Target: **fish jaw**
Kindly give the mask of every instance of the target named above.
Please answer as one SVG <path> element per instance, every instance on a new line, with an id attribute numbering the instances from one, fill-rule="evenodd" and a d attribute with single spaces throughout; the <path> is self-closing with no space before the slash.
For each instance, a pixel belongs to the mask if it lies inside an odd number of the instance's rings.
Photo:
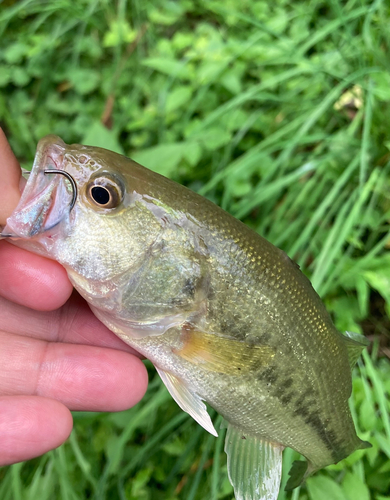
<path id="1" fill-rule="evenodd" d="M 72 189 L 62 175 L 50 174 L 50 170 L 60 170 L 65 149 L 65 145 L 61 139 L 54 136 L 47 136 L 39 142 L 32 170 L 19 202 L 15 210 L 8 219 L 0 237 L 9 239 L 14 243 L 41 254 L 49 255 L 54 236 L 64 235 L 63 231 L 66 224 L 61 224 L 69 218 L 69 208 L 72 198 Z"/>

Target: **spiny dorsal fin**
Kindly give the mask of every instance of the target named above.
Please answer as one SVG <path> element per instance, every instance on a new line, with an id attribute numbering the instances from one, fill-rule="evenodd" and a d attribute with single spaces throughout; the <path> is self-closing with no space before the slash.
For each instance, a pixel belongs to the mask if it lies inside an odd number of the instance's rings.
<path id="1" fill-rule="evenodd" d="M 227 429 L 225 444 L 225 451 L 227 455 L 228 471 L 229 479 L 233 486 L 236 500 L 276 500 L 278 496 L 280 486 L 282 463 L 282 454 L 283 446 L 272 443 L 257 436 L 251 435 L 233 426 L 229 423 Z"/>
<path id="2" fill-rule="evenodd" d="M 200 367 L 212 372 L 216 372 L 231 375 L 240 375 L 258 370 L 269 364 L 275 355 L 275 350 L 268 346 L 263 345 L 251 344 L 217 334 L 205 332 L 189 327 L 183 330 L 181 337 L 183 344 L 181 348 L 174 350 L 175 354 L 192 363 L 196 364 Z"/>
<path id="3" fill-rule="evenodd" d="M 370 343 L 365 337 L 359 334 L 352 332 L 346 331 L 343 337 L 348 351 L 348 357 L 351 370 L 353 369 L 356 363 L 364 348 L 368 346 Z"/>

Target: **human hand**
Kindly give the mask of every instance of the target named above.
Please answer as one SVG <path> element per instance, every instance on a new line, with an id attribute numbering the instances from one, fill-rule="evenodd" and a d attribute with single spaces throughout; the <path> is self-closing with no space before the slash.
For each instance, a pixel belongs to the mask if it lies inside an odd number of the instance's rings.
<path id="1" fill-rule="evenodd" d="M 72 288 L 65 271 L 58 263 L 30 253 L 2 240 L 0 244 L 0 466 L 18 462 L 38 456 L 58 446 L 68 438 L 72 428 L 72 418 L 69 410 L 98 411 L 118 411 L 131 407 L 141 399 L 147 388 L 147 372 L 137 354 L 96 319 L 85 302 Z M 5 221 L 15 207 L 20 197 L 19 185 L 21 178 L 20 168 L 8 144 L 4 134 L 0 128 L 0 227 L 5 225 Z"/>

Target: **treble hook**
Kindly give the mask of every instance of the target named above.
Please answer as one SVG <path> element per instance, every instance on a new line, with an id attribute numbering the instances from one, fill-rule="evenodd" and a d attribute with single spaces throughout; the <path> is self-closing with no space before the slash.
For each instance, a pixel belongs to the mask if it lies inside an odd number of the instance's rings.
<path id="1" fill-rule="evenodd" d="M 77 186 L 75 181 L 73 177 L 68 173 L 66 171 L 54 169 L 50 169 L 48 170 L 44 170 L 44 174 L 59 174 L 65 176 L 69 181 L 70 182 L 73 193 L 72 199 L 70 205 L 70 211 L 72 210 L 75 204 L 77 197 Z"/>

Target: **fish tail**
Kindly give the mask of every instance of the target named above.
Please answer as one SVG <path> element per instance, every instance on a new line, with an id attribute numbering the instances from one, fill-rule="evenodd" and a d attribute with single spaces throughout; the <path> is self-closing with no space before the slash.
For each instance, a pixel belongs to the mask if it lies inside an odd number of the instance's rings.
<path id="1" fill-rule="evenodd" d="M 309 476 L 322 467 L 323 466 L 316 467 L 309 461 L 294 461 L 289 472 L 289 478 L 285 487 L 285 491 L 289 491 L 301 485 L 307 478 Z M 361 440 L 356 436 L 358 443 L 354 445 L 353 449 L 347 453 L 343 452 L 341 457 L 337 461 L 341 460 L 357 449 L 365 449 L 373 447 L 369 442 Z"/>

